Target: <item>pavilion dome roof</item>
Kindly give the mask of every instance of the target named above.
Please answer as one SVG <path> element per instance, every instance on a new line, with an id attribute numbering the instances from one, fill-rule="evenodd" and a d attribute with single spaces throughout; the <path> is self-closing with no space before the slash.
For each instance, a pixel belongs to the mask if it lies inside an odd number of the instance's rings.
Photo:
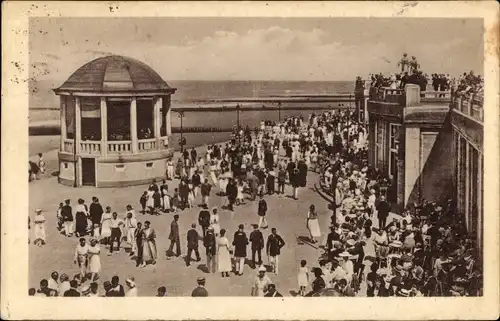
<path id="1" fill-rule="evenodd" d="M 63 85 L 56 89 L 56 93 L 60 91 L 77 92 L 94 92 L 98 93 L 115 92 L 146 92 L 157 91 L 174 93 L 175 89 L 169 86 L 151 67 L 140 61 L 132 58 L 116 55 L 112 55 L 93 60 L 83 65 L 70 76 Z"/>

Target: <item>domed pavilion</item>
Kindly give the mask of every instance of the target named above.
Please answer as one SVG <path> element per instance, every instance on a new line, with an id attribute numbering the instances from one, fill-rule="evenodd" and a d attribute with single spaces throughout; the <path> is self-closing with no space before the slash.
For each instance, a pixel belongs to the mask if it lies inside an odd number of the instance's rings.
<path id="1" fill-rule="evenodd" d="M 135 59 L 113 55 L 92 60 L 75 71 L 64 84 L 53 91 L 60 97 L 61 145 L 59 155 L 59 182 L 66 185 L 77 186 L 87 185 L 101 187 L 110 187 L 142 184 L 165 176 L 166 160 L 172 157 L 173 153 L 169 146 L 169 138 L 171 134 L 171 95 L 177 90 L 168 85 L 151 67 Z"/>

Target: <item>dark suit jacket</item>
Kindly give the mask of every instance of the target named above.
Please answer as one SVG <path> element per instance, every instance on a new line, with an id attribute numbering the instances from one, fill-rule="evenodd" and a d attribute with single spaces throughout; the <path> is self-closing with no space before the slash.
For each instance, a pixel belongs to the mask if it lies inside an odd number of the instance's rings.
<path id="1" fill-rule="evenodd" d="M 101 205 L 98 203 L 93 203 L 91 204 L 90 205 L 89 212 L 91 219 L 94 224 L 100 224 L 101 218 L 103 213 L 103 209 Z"/>
<path id="2" fill-rule="evenodd" d="M 249 242 L 245 232 L 236 231 L 234 235 L 233 245 L 234 247 L 234 256 L 237 257 L 245 257 L 247 256 L 246 249 L 247 251 L 247 246 Z"/>
<path id="3" fill-rule="evenodd" d="M 259 201 L 258 206 L 258 215 L 261 216 L 265 216 L 267 211 L 267 202 L 263 199 Z"/>
<path id="4" fill-rule="evenodd" d="M 191 296 L 194 297 L 208 297 L 208 291 L 203 287 L 198 286 L 198 287 L 193 290 Z"/>
<path id="5" fill-rule="evenodd" d="M 178 240 L 179 238 L 179 228 L 178 224 L 174 219 L 171 224 L 170 231 L 169 240 Z"/>
<path id="6" fill-rule="evenodd" d="M 70 288 L 69 290 L 65 291 L 64 296 L 65 297 L 80 297 L 81 295 L 77 290 Z"/>
<path id="7" fill-rule="evenodd" d="M 187 234 L 187 243 L 188 249 L 197 249 L 198 247 L 198 243 L 199 237 L 198 232 L 194 229 L 190 229 Z"/>
<path id="8" fill-rule="evenodd" d="M 380 217 L 384 218 L 388 217 L 390 211 L 390 207 L 388 203 L 386 201 L 382 201 L 378 204 L 377 209 L 378 213 L 378 217 Z"/>
<path id="9" fill-rule="evenodd" d="M 277 291 L 275 291 L 275 292 L 271 294 L 272 293 L 267 293 L 263 296 L 266 297 L 284 297 Z"/>
<path id="10" fill-rule="evenodd" d="M 210 224 L 210 213 L 208 210 L 204 209 L 205 210 L 200 211 L 198 218 L 198 222 L 200 225 L 201 226 L 208 227 Z"/>
<path id="11" fill-rule="evenodd" d="M 251 248 L 254 250 L 259 250 L 264 248 L 264 240 L 262 232 L 259 230 L 255 230 L 251 232 L 250 236 Z"/>
<path id="12" fill-rule="evenodd" d="M 269 256 L 275 256 L 280 255 L 280 250 L 285 244 L 285 243 L 281 236 L 272 234 L 271 233 L 268 237 L 266 248 L 267 252 L 268 252 Z"/>
<path id="13" fill-rule="evenodd" d="M 212 233 L 207 233 L 204 238 L 203 242 L 206 249 L 206 254 L 208 255 L 212 255 L 212 256 L 216 255 L 216 239 L 214 234 Z"/>

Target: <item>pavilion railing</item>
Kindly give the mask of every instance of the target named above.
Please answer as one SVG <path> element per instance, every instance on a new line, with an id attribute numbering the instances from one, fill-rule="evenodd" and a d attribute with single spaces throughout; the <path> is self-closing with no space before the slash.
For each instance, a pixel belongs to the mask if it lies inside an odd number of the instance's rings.
<path id="1" fill-rule="evenodd" d="M 64 147 L 63 151 L 68 153 L 72 153 L 74 152 L 73 148 L 73 140 L 71 139 L 66 139 L 64 140 L 63 149 Z"/>
<path id="2" fill-rule="evenodd" d="M 101 152 L 101 142 L 99 141 L 84 141 L 80 142 L 80 153 L 83 154 L 100 154 Z"/>
<path id="3" fill-rule="evenodd" d="M 108 141 L 108 153 L 131 153 L 131 141 Z"/>
<path id="4" fill-rule="evenodd" d="M 144 139 L 138 140 L 138 148 L 139 152 L 154 150 L 158 149 L 157 148 L 157 145 L 156 138 L 151 138 L 153 139 Z"/>

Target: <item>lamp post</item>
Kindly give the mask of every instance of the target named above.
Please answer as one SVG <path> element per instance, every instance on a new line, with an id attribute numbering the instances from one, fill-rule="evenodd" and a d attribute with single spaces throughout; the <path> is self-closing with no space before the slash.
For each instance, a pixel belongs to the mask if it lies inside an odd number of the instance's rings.
<path id="1" fill-rule="evenodd" d="M 183 135 L 183 123 L 184 111 L 180 110 L 181 111 L 178 111 L 181 122 L 181 134 L 180 143 L 179 141 L 181 148 L 181 152 L 183 155 L 184 149 L 184 145 L 185 143 Z"/>
<path id="2" fill-rule="evenodd" d="M 240 107 L 239 102 L 236 106 L 237 116 L 237 131 L 238 141 L 238 145 L 240 145 Z"/>
<path id="3" fill-rule="evenodd" d="M 282 101 L 278 102 L 278 121 L 281 122 L 281 112 L 280 114 L 281 106 L 281 102 Z"/>

